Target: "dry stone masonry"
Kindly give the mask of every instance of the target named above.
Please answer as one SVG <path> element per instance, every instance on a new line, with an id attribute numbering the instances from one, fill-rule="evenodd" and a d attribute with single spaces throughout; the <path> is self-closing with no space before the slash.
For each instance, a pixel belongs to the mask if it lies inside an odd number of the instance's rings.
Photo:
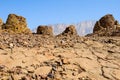
<path id="1" fill-rule="evenodd" d="M 53 36 L 53 30 L 51 26 L 44 26 L 40 25 L 42 26 L 38 26 L 37 30 L 37 34 L 48 35 Z"/>
<path id="2" fill-rule="evenodd" d="M 60 34 L 56 36 L 67 36 L 65 37 L 70 36 L 77 36 L 77 34 L 78 36 L 77 31 L 74 25 L 71 25 L 69 26 Z"/>
<path id="3" fill-rule="evenodd" d="M 6 29 L 6 30 L 15 32 L 16 33 L 31 33 L 30 28 L 29 30 L 27 26 L 26 19 L 24 17 L 13 14 L 9 14 L 6 22 L 3 26 L 2 29 Z"/>
<path id="4" fill-rule="evenodd" d="M 96 34 L 100 36 L 112 36 L 114 32 L 114 36 L 116 36 L 117 35 L 117 32 L 118 34 L 120 33 L 120 25 L 119 22 L 117 20 L 115 20 L 112 14 L 108 14 L 102 17 L 99 21 L 96 22 L 95 26 L 94 25 L 93 34 Z M 119 33 L 118 33 L 119 32 Z M 116 33 L 116 34 L 115 34 Z"/>

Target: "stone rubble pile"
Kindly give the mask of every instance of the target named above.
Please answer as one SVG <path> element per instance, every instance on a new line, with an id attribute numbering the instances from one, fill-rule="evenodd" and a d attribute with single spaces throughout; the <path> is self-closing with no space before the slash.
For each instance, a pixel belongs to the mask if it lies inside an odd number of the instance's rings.
<path id="1" fill-rule="evenodd" d="M 96 35 L 97 36 L 120 36 L 120 25 L 118 21 L 114 19 L 113 15 L 112 14 L 108 14 L 106 15 L 99 19 L 101 20 L 97 21 L 94 27 L 93 32 L 92 34 L 88 34 L 88 36 Z"/>
<path id="2" fill-rule="evenodd" d="M 8 32 L 19 33 L 31 33 L 30 29 L 27 27 L 26 19 L 24 17 L 13 14 L 9 14 L 6 22 L 3 26 L 2 24 L 2 29 L 8 31 Z"/>

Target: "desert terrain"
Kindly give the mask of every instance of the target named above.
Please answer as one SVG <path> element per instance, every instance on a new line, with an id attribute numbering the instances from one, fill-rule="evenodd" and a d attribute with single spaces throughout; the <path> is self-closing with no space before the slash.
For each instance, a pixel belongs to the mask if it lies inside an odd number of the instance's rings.
<path id="1" fill-rule="evenodd" d="M 115 26 L 115 25 L 119 28 L 119 24 L 116 24 L 112 23 L 117 22 L 111 18 L 111 15 L 104 16 L 101 20 L 96 23 L 94 30 L 94 32 L 83 37 L 78 35 L 76 31 L 74 26 L 71 25 L 65 29 L 65 31 L 58 35 L 53 35 L 52 30 L 52 28 L 47 26 L 39 26 L 37 30 L 37 33 L 30 33 L 30 30 L 21 26 L 26 26 L 24 18 L 22 18 L 18 16 L 12 15 L 8 15 L 10 16 L 5 24 L 2 24 L 2 29 L 3 29 L 0 33 L 0 80 L 120 80 L 120 42 L 119 29 L 113 31 L 113 28 L 111 31 L 111 28 L 106 30 L 106 26 L 108 26 L 109 20 L 113 22 L 110 22 L 111 25 Z M 101 23 L 105 23 L 105 27 L 104 28 L 103 28 Z M 10 22 L 14 20 L 13 19 L 11 20 L 12 16 L 14 19 L 15 17 L 15 22 Z M 16 28 L 11 28 L 11 26 L 15 27 Z M 22 20 L 20 24 L 19 21 Z M 16 20 L 19 19 L 18 22 Z M 23 25 L 21 23 L 25 23 Z M 17 25 L 17 29 L 16 27 L 15 25 Z M 20 29 L 18 28 L 21 27 Z"/>
<path id="2" fill-rule="evenodd" d="M 3 80 L 120 80 L 120 50 L 120 37 L 96 37 L 98 38 L 92 37 L 77 37 L 79 36 L 73 37 L 51 37 L 47 36 L 29 35 L 23 35 L 25 36 L 19 35 L 11 35 L 9 36 L 5 36 L 7 37 L 0 39 L 5 42 L 0 42 L 3 43 L 8 43 L 8 45 L 4 46 L 1 43 L 0 50 L 0 79 Z M 10 43 L 14 45 L 15 46 L 11 49 L 10 44 L 9 46 Z"/>

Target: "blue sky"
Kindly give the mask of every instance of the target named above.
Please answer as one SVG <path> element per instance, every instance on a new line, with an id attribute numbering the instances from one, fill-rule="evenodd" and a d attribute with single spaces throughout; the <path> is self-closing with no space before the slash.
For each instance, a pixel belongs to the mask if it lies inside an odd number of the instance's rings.
<path id="1" fill-rule="evenodd" d="M 114 15 L 115 19 L 119 20 L 120 22 L 120 0 L 1 0 L 0 3 L 0 19 L 1 17 L 4 21 L 5 22 L 7 18 L 8 14 L 12 13 L 23 16 L 27 19 L 28 26 L 32 29 L 36 28 L 39 25 L 55 24 L 60 23 L 77 23 L 83 21 L 92 20 L 96 20 L 100 19 L 100 17 L 104 16 L 104 15 L 109 13 Z"/>

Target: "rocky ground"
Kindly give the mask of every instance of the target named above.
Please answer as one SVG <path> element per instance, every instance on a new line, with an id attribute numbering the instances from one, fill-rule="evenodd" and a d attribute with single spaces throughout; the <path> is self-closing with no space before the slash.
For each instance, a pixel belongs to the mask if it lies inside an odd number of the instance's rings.
<path id="1" fill-rule="evenodd" d="M 48 36 L 33 34 L 26 35 L 20 34 L 13 34 L 1 33 L 0 36 L 0 80 L 120 80 L 120 37 L 90 37 L 70 36 Z"/>

